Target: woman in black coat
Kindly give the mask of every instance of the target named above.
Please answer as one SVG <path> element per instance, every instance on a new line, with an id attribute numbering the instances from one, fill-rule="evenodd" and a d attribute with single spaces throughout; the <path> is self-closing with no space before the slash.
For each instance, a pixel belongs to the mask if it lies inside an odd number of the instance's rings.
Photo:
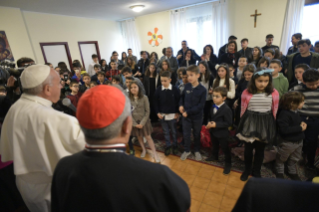
<path id="1" fill-rule="evenodd" d="M 214 55 L 214 50 L 212 46 L 213 45 L 206 45 L 203 50 L 203 55 L 201 57 L 201 61 L 206 61 L 208 65 L 209 69 L 214 77 L 216 77 L 217 73 L 215 67 L 218 62 L 218 60 L 215 54 Z"/>
<path id="2" fill-rule="evenodd" d="M 226 63 L 231 65 L 236 69 L 238 65 L 238 60 L 240 56 L 240 53 L 237 52 L 237 43 L 234 41 L 230 41 L 227 46 L 227 53 L 222 55 L 219 59 L 219 64 Z"/>
<path id="3" fill-rule="evenodd" d="M 190 49 L 189 49 L 186 51 L 185 58 L 180 65 L 180 67 L 187 67 L 191 65 L 195 65 L 196 64 L 196 60 L 194 59 L 192 50 Z"/>

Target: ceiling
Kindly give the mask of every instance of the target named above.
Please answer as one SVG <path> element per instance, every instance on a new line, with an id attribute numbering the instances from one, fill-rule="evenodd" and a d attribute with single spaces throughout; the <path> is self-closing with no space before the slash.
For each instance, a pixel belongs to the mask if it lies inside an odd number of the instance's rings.
<path id="1" fill-rule="evenodd" d="M 0 6 L 11 7 L 19 8 L 24 11 L 30 11 L 34 12 L 54 14 L 72 16 L 90 18 L 112 20 L 116 21 L 117 20 L 133 17 L 154 13 L 171 9 L 208 1 L 208 0 L 137 0 L 22 0 L 0 0 Z M 133 12 L 129 7 L 133 5 L 141 5 L 145 5 L 145 9 L 139 13 Z"/>

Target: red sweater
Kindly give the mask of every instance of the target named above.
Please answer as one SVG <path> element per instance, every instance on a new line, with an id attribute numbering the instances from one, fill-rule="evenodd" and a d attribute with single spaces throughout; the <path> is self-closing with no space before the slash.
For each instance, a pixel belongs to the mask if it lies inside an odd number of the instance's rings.
<path id="1" fill-rule="evenodd" d="M 71 94 L 66 97 L 70 99 L 72 104 L 77 108 L 77 106 L 79 99 L 80 98 L 82 94 L 80 93 L 76 94 L 78 95 L 71 95 Z"/>
<path id="2" fill-rule="evenodd" d="M 119 73 L 120 75 L 119 70 L 110 70 L 106 72 L 106 77 L 110 80 L 112 80 L 112 76 L 119 75 Z"/>

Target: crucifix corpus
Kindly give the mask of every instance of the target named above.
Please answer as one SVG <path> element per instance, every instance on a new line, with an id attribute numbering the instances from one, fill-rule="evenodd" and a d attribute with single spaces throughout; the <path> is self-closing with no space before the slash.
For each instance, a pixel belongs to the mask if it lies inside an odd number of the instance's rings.
<path id="1" fill-rule="evenodd" d="M 255 10 L 255 14 L 252 14 L 251 17 L 254 17 L 254 28 L 256 28 L 257 18 L 257 16 L 261 16 L 261 13 L 257 14 L 257 10 Z"/>

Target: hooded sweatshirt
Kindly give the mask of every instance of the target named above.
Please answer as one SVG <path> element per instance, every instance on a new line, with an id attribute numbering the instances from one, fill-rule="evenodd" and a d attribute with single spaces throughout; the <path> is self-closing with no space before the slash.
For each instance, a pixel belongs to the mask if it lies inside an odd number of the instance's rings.
<path id="1" fill-rule="evenodd" d="M 273 85 L 275 89 L 279 92 L 279 96 L 281 97 L 282 95 L 288 91 L 289 85 L 287 78 L 281 73 L 279 73 L 278 77 L 274 78 L 273 79 Z"/>

